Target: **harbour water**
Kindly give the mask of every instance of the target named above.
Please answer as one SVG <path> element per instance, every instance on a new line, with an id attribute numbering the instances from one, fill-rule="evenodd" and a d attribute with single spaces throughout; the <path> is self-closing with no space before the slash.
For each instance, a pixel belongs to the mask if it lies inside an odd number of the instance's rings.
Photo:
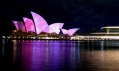
<path id="1" fill-rule="evenodd" d="M 9 71 L 119 71 L 119 41 L 78 41 L 52 40 L 7 40 L 3 40 L 2 43 L 2 45 L 0 49 L 0 71 L 7 71 L 5 70 L 9 69 Z"/>

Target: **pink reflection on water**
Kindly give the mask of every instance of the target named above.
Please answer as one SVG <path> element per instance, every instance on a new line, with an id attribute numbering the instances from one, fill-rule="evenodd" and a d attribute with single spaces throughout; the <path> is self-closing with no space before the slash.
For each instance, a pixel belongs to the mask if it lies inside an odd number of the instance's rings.
<path id="1" fill-rule="evenodd" d="M 50 71 L 54 71 L 58 70 L 62 71 L 63 68 L 61 68 L 68 64 L 70 64 L 68 65 L 72 67 L 74 65 L 71 65 L 76 63 L 77 62 L 73 61 L 76 57 L 74 56 L 76 55 L 75 48 L 75 43 L 73 42 L 68 42 L 68 43 L 64 41 L 46 41 L 42 40 L 38 41 L 40 40 L 36 41 L 35 40 L 33 41 L 29 41 L 25 40 L 27 41 L 22 41 L 21 44 L 21 53 L 22 63 L 23 71 L 48 71 L 46 70 Z M 14 52 L 14 54 L 16 53 L 18 52 Z"/>
<path id="2" fill-rule="evenodd" d="M 28 44 L 27 40 L 26 42 L 25 40 L 22 45 L 22 59 L 24 70 L 25 71 L 30 71 L 30 68 L 32 68 L 31 64 L 33 63 L 31 61 L 32 57 L 32 47 L 33 45 L 32 44 Z M 27 45 L 27 46 L 26 47 L 26 45 Z"/>
<path id="3" fill-rule="evenodd" d="M 43 41 L 40 42 L 38 41 L 25 41 L 24 40 L 23 44 L 22 48 L 23 46 L 22 51 L 22 57 L 23 67 L 25 71 L 42 71 L 46 68 L 44 68 L 45 66 L 45 61 L 46 63 L 45 59 L 46 61 L 45 56 L 46 56 L 45 53 L 45 44 L 41 42 Z"/>

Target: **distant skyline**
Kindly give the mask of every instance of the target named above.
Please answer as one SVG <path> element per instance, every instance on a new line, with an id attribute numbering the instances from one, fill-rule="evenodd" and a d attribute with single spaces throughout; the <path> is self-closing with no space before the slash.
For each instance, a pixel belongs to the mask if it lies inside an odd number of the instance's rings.
<path id="1" fill-rule="evenodd" d="M 30 13 L 28 12 L 33 11 L 41 15 L 48 23 L 49 24 L 51 24 L 55 22 L 62 22 L 66 25 L 64 27 L 67 29 L 73 27 L 79 28 L 81 29 L 77 31 L 80 33 L 87 33 L 93 31 L 99 31 L 101 27 L 106 26 L 114 26 L 118 25 L 119 27 L 119 0 L 4 0 L 4 2 L 0 2 L 0 19 L 1 27 L 0 25 L 1 30 L 0 31 L 2 34 L 2 35 L 9 34 L 15 27 L 13 23 L 10 21 L 19 20 L 17 21 L 22 21 L 24 20 L 20 17 L 27 17 L 32 18 Z"/>

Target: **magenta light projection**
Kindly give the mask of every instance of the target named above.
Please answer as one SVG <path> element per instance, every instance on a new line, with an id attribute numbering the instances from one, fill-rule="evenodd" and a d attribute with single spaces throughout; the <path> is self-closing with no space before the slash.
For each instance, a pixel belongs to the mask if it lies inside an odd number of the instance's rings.
<path id="1" fill-rule="evenodd" d="M 48 25 L 44 18 L 36 13 L 35 12 L 31 12 L 35 25 L 36 29 L 36 33 L 38 34 L 42 32 Z"/>
<path id="2" fill-rule="evenodd" d="M 14 24 L 17 30 L 19 30 L 18 23 L 17 21 L 12 21 Z"/>
<path id="3" fill-rule="evenodd" d="M 65 36 L 67 34 L 67 30 L 65 29 L 61 29 L 62 32 Z"/>
<path id="4" fill-rule="evenodd" d="M 71 36 L 78 30 L 80 29 L 78 28 L 71 28 L 73 29 L 69 29 L 67 32 L 68 35 Z"/>
<path id="5" fill-rule="evenodd" d="M 31 31 L 34 32 L 35 32 L 35 27 L 33 22 L 32 19 L 31 19 L 24 17 L 23 18 L 26 28 L 27 32 Z"/>
<path id="6" fill-rule="evenodd" d="M 49 26 L 49 33 L 53 33 L 54 32 L 58 34 L 60 34 L 58 32 L 60 31 L 57 25 L 56 24 L 52 24 L 50 25 Z"/>
<path id="7" fill-rule="evenodd" d="M 22 30 L 26 31 L 26 30 L 25 26 L 23 22 L 19 22 L 20 24 L 20 30 Z"/>
<path id="8" fill-rule="evenodd" d="M 43 32 L 50 33 L 49 30 L 49 26 L 47 26 L 43 31 Z"/>
<path id="9" fill-rule="evenodd" d="M 64 23 L 53 23 L 56 27 L 61 29 L 63 27 Z"/>
<path id="10" fill-rule="evenodd" d="M 20 21 L 12 21 L 18 30 L 22 30 L 26 31 L 24 23 Z"/>
<path id="11" fill-rule="evenodd" d="M 64 24 L 65 23 L 58 23 L 60 24 L 60 28 L 62 28 Z"/>
<path id="12" fill-rule="evenodd" d="M 58 34 L 60 33 L 60 28 L 62 28 L 64 24 L 65 23 L 54 23 L 50 25 L 43 30 L 43 32 L 52 33 L 54 32 Z"/>
<path id="13" fill-rule="evenodd" d="M 68 30 L 64 29 L 61 29 L 62 33 L 66 35 L 66 34 L 70 36 L 71 36 L 78 30 L 80 29 L 78 28 L 73 28 Z"/>
<path id="14" fill-rule="evenodd" d="M 59 24 L 59 28 L 61 29 L 64 25 L 64 23 L 56 23 Z"/>
<path id="15" fill-rule="evenodd" d="M 60 29 L 63 27 L 64 23 L 54 23 L 52 24 L 52 28 L 58 35 L 60 33 Z"/>
<path id="16" fill-rule="evenodd" d="M 70 36 L 72 36 L 78 29 L 79 31 L 79 28 L 75 28 L 67 30 L 62 28 L 64 25 L 64 23 L 55 23 L 48 25 L 48 24 L 44 18 L 38 14 L 34 12 L 31 12 L 31 14 L 33 18 L 33 20 L 28 18 L 24 17 L 23 18 L 24 23 L 19 21 L 12 21 L 14 24 L 17 30 L 25 30 L 27 32 L 32 31 L 30 32 L 35 32 L 36 34 L 40 34 L 42 32 L 50 33 L 54 33 L 59 34 L 61 30 L 62 32 L 62 33 L 66 35 L 66 34 Z"/>

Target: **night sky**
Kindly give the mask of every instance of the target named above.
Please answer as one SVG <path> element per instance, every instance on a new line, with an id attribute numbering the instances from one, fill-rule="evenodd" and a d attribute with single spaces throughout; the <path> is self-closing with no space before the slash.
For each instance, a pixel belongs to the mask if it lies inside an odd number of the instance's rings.
<path id="1" fill-rule="evenodd" d="M 79 28 L 81 29 L 77 32 L 80 34 L 81 33 L 87 33 L 96 31 L 100 31 L 100 28 L 104 26 L 115 26 L 119 25 L 119 0 L 3 0 L 3 2 L 0 2 L 0 24 L 1 24 L 0 28 L 0 33 L 3 35 L 8 35 L 12 32 L 11 31 L 15 29 L 15 27 L 13 23 L 10 21 L 16 20 L 23 21 L 22 17 L 27 17 L 32 18 L 30 11 L 36 12 L 37 13 L 43 17 L 48 23 L 49 24 L 51 24 L 57 22 L 62 22 L 65 24 L 64 27 L 65 28 L 67 29 L 72 28 Z"/>

